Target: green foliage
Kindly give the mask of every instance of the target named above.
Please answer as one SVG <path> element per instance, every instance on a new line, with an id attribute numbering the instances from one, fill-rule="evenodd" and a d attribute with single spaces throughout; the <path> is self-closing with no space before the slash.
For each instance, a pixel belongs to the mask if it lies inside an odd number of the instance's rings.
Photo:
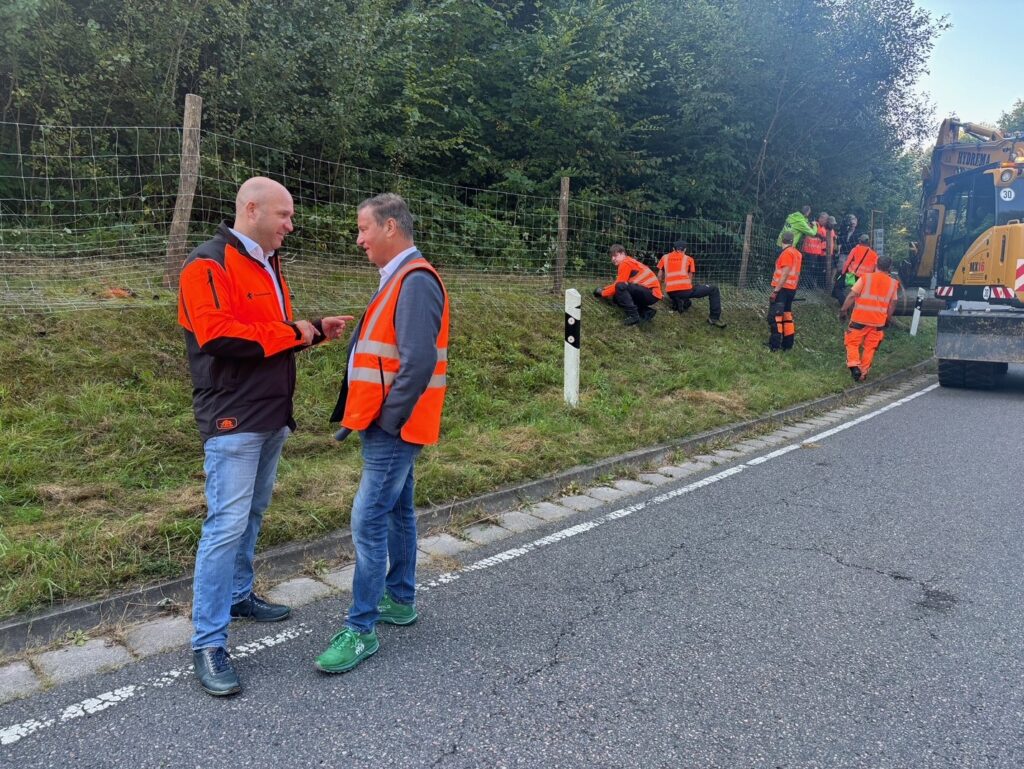
<path id="1" fill-rule="evenodd" d="M 561 0 L 543 4 L 496 0 L 450 0 L 411 4 L 394 0 L 298 0 L 285 4 L 261 0 L 16 0 L 1 10 L 0 120 L 81 125 L 177 125 L 185 92 L 204 97 L 204 127 L 213 133 L 280 149 L 260 159 L 269 173 L 289 173 L 308 158 L 336 161 L 473 187 L 550 194 L 559 176 L 572 176 L 574 192 L 610 196 L 633 208 L 685 217 L 740 220 L 749 210 L 775 220 L 806 200 L 833 210 L 867 212 L 884 198 L 888 221 L 899 216 L 894 194 L 905 189 L 901 148 L 922 132 L 927 114 L 912 88 L 944 23 L 907 0 Z"/>
<path id="2" fill-rule="evenodd" d="M 1013 107 L 1002 114 L 999 120 L 999 128 L 1006 132 L 1017 133 L 1015 132 L 1024 133 L 1024 99 L 1019 99 L 1014 103 Z"/>

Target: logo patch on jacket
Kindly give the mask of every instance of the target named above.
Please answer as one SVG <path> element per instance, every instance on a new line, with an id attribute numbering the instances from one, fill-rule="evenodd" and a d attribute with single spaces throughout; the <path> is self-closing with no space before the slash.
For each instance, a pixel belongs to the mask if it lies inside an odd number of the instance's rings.
<path id="1" fill-rule="evenodd" d="M 217 429 L 222 431 L 233 430 L 238 426 L 238 422 L 237 418 L 229 417 L 227 418 L 220 418 L 216 420 Z"/>

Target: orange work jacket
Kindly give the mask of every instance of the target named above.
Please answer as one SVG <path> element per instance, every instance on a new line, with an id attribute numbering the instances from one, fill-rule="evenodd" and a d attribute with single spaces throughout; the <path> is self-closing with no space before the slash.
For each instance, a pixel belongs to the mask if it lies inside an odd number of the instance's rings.
<path id="1" fill-rule="evenodd" d="M 790 246 L 782 251 L 777 260 L 774 273 L 771 284 L 772 289 L 777 291 L 781 288 L 790 289 L 796 289 L 798 284 L 802 263 L 802 255 L 798 248 Z M 786 280 L 784 285 L 779 285 L 781 278 L 783 269 L 790 266 L 790 272 Z"/>
<path id="2" fill-rule="evenodd" d="M 691 290 L 693 288 L 692 277 L 695 267 L 694 259 L 684 252 L 675 250 L 662 256 L 657 265 L 658 269 L 664 273 L 665 281 L 665 291 L 670 292 Z"/>
<path id="3" fill-rule="evenodd" d="M 885 325 L 888 319 L 888 308 L 891 301 L 897 295 L 899 282 L 886 273 L 878 272 L 870 272 L 860 278 L 851 290 L 856 296 L 851 315 L 851 322 L 880 328 Z"/>
<path id="4" fill-rule="evenodd" d="M 410 416 L 401 428 L 400 437 L 406 442 L 421 445 L 435 444 L 439 438 L 441 418 L 447 383 L 447 353 L 449 330 L 449 304 L 448 295 L 440 276 L 424 258 L 416 258 L 404 265 L 391 279 L 382 291 L 371 300 L 361 324 L 359 336 L 353 348 L 351 372 L 341 425 L 353 430 L 365 430 L 378 416 L 400 368 L 400 362 L 394 318 L 403 281 L 414 270 L 425 270 L 433 274 L 441 285 L 444 296 L 444 305 L 439 333 L 436 342 L 437 360 L 433 374 L 426 389 L 417 401 Z"/>
<path id="5" fill-rule="evenodd" d="M 632 257 L 626 256 L 618 265 L 616 278 L 615 282 L 603 288 L 601 293 L 604 298 L 613 298 L 615 291 L 615 285 L 620 282 L 635 283 L 649 288 L 657 299 L 661 299 L 663 296 L 657 276 L 647 267 Z"/>

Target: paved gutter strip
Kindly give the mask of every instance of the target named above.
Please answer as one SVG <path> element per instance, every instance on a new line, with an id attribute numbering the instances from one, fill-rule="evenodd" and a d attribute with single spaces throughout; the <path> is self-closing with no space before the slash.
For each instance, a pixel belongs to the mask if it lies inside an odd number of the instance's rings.
<path id="1" fill-rule="evenodd" d="M 442 529 L 458 517 L 477 515 L 481 518 L 537 503 L 554 496 L 572 484 L 581 485 L 609 475 L 663 466 L 675 452 L 692 452 L 724 442 L 773 425 L 781 425 L 781 433 L 787 434 L 787 424 L 851 402 L 861 402 L 872 394 L 934 371 L 934 358 L 877 380 L 856 386 L 841 393 L 810 401 L 755 419 L 718 428 L 691 437 L 658 446 L 636 450 L 587 465 L 574 467 L 549 477 L 508 487 L 476 497 L 422 510 L 417 517 L 420 532 Z M 75 602 L 29 616 L 17 616 L 0 623 L 0 655 L 10 655 L 52 643 L 72 631 L 85 631 L 104 625 L 138 621 L 185 605 L 191 600 L 192 575 L 93 601 Z M 260 578 L 296 577 L 309 562 L 321 559 L 353 560 L 350 529 L 341 529 L 314 541 L 292 543 L 269 550 L 256 557 Z M 783 435 L 749 437 L 741 445 L 755 452 L 789 439 Z M 559 500 L 559 506 L 587 509 L 604 503 L 589 496 L 580 495 Z M 709 463 L 690 461 L 676 477 L 711 468 Z M 732 461 L 714 453 L 707 455 L 710 463 Z M 837 409 L 840 415 L 856 413 L 850 406 Z M 638 487 L 652 488 L 649 484 L 633 481 Z M 657 471 L 668 475 L 668 467 Z"/>

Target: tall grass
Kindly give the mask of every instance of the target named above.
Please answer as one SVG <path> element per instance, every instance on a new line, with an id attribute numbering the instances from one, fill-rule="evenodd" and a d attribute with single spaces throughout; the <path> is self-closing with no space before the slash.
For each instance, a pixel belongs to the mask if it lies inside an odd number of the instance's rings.
<path id="1" fill-rule="evenodd" d="M 91 310 L 55 315 L 19 315 L 0 322 L 0 617 L 181 574 L 190 570 L 204 513 L 202 451 L 191 413 L 190 385 L 173 304 L 146 297 L 130 310 Z M 581 399 L 575 411 L 562 404 L 562 314 L 557 296 L 543 302 L 526 288 L 505 285 L 500 292 L 462 294 L 453 301 L 450 383 L 441 443 L 425 450 L 418 465 L 417 503 L 421 505 L 462 498 L 635 448 L 660 443 L 849 387 L 835 305 L 808 301 L 797 305 L 798 349 L 785 355 L 771 354 L 762 346 L 768 331 L 763 315 L 748 300 L 726 294 L 726 331 L 707 327 L 703 301 L 683 316 L 662 311 L 649 327 L 625 329 L 616 310 L 588 299 L 584 303 Z M 274 501 L 265 521 L 261 547 L 318 536 L 346 524 L 360 469 L 357 440 L 335 444 L 329 419 L 345 364 L 344 343 L 318 347 L 301 355 L 296 413 L 300 428 L 285 447 Z M 898 320 L 876 361 L 876 376 L 928 357 L 934 341 L 933 322 L 914 340 Z M 298 297 L 297 306 L 330 306 L 330 296 Z"/>

